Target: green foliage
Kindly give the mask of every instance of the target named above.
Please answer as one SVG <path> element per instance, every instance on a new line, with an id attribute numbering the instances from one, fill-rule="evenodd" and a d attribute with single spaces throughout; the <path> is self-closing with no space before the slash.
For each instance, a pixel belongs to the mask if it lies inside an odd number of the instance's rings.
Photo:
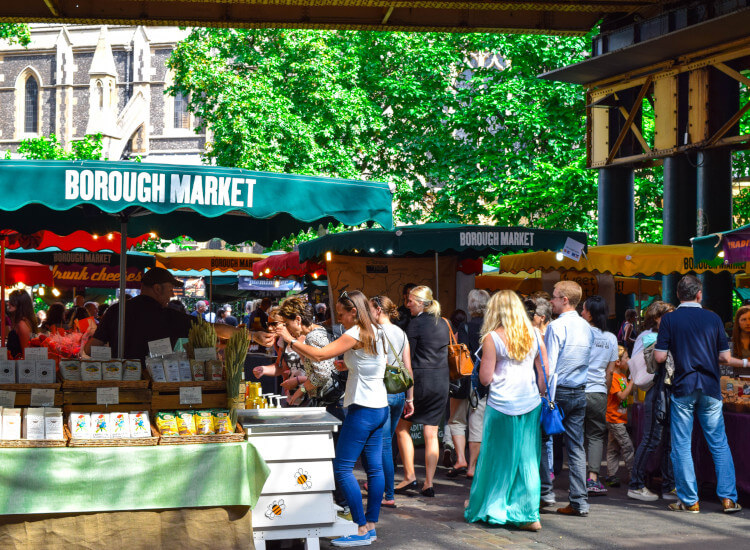
<path id="1" fill-rule="evenodd" d="M 0 40 L 7 40 L 10 44 L 17 43 L 23 46 L 28 46 L 31 39 L 29 26 L 27 24 L 0 24 Z"/>
<path id="2" fill-rule="evenodd" d="M 86 135 L 82 140 L 72 141 L 71 146 L 71 151 L 66 151 L 59 142 L 55 134 L 51 134 L 49 137 L 43 136 L 23 140 L 16 151 L 27 160 L 102 160 L 102 134 Z"/>
<path id="3" fill-rule="evenodd" d="M 583 230 L 596 242 L 596 172 L 585 168 L 585 98 L 581 87 L 540 79 L 538 74 L 585 59 L 589 38 L 480 34 L 402 33 L 266 30 L 197 29 L 178 46 L 168 64 L 176 72 L 171 94 L 178 91 L 189 97 L 189 108 L 214 135 L 205 161 L 259 170 L 387 181 L 396 184 L 395 220 L 408 223 L 431 221 L 510 224 Z M 661 177 L 658 169 L 643 172 L 637 177 L 638 230 L 641 240 L 661 240 Z M 283 246 L 314 237 L 314 233 L 276 244 Z"/>

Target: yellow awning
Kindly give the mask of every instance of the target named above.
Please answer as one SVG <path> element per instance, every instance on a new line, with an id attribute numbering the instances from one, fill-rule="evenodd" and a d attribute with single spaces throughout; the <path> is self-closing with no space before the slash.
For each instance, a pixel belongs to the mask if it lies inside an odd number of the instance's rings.
<path id="1" fill-rule="evenodd" d="M 608 245 L 589 247 L 587 259 L 583 257 L 577 262 L 567 258 L 558 261 L 556 252 L 533 252 L 501 256 L 500 265 L 500 272 L 509 272 L 513 273 L 555 270 L 571 270 L 595 272 L 626 276 L 666 274 L 694 272 L 699 273 L 728 271 L 734 273 L 747 271 L 746 264 L 727 266 L 722 266 L 720 260 L 710 263 L 694 261 L 692 247 L 639 243 L 628 243 L 624 244 Z"/>
<path id="2" fill-rule="evenodd" d="M 542 290 L 541 270 L 531 274 L 523 273 L 514 274 L 506 273 L 488 274 L 475 277 L 475 288 L 491 291 L 504 290 L 513 290 L 527 295 Z M 619 294 L 639 294 L 639 279 L 635 277 L 614 276 L 615 292 Z M 661 280 L 640 279 L 640 295 L 656 296 L 661 295 Z"/>
<path id="3" fill-rule="evenodd" d="M 158 266 L 173 270 L 207 270 L 225 272 L 233 272 L 243 270 L 251 270 L 253 263 L 266 257 L 266 255 L 223 250 L 203 249 L 205 250 L 185 251 L 170 253 L 158 253 L 154 255 Z"/>

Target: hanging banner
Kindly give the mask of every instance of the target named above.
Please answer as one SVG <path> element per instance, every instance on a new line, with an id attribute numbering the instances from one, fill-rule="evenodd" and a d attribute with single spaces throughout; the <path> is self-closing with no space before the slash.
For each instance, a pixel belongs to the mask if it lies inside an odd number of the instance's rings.
<path id="1" fill-rule="evenodd" d="M 118 287 L 120 278 L 118 267 L 114 266 L 87 264 L 59 264 L 53 266 L 53 276 L 54 286 L 62 288 L 79 287 L 103 288 Z M 126 288 L 140 288 L 143 272 L 137 268 L 127 268 Z"/>

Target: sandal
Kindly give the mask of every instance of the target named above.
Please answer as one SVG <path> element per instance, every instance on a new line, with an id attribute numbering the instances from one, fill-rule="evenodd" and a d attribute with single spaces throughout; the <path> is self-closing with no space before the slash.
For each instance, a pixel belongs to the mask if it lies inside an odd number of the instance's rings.
<path id="1" fill-rule="evenodd" d="M 381 501 L 381 507 L 392 508 L 397 508 L 397 504 L 396 506 L 395 500 L 385 500 Z"/>
<path id="2" fill-rule="evenodd" d="M 460 475 L 465 475 L 467 471 L 467 467 L 461 467 L 457 468 L 450 468 L 446 473 L 446 477 L 453 478 L 457 477 Z"/>

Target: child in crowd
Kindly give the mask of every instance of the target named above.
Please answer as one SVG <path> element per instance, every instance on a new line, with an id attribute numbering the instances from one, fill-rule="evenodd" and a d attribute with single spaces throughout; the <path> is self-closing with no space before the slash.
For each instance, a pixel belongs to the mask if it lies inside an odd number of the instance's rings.
<path id="1" fill-rule="evenodd" d="M 617 479 L 620 457 L 622 457 L 630 474 L 633 466 L 634 452 L 633 446 L 626 428 L 627 418 L 627 400 L 634 387 L 634 382 L 628 379 L 627 367 L 629 358 L 626 348 L 621 345 L 618 348 L 618 361 L 616 361 L 608 396 L 606 419 L 608 429 L 607 464 L 608 474 L 607 483 L 612 486 L 619 486 L 619 480 Z"/>

